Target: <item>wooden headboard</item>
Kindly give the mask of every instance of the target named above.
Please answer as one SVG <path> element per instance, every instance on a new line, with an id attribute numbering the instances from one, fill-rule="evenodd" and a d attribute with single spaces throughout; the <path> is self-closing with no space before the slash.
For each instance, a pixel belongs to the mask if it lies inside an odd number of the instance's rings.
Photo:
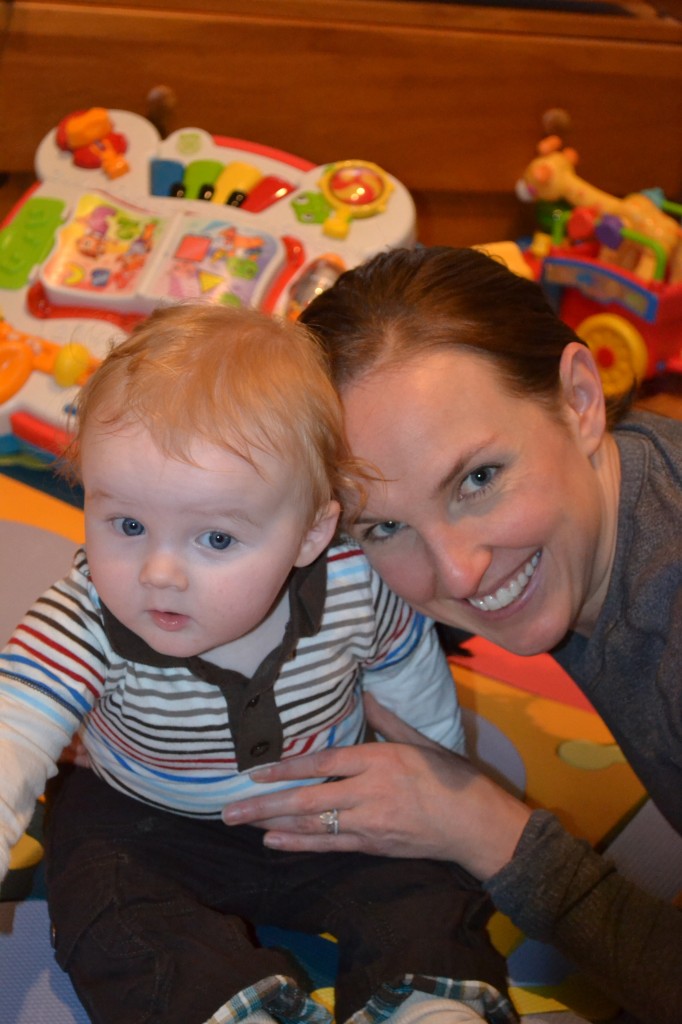
<path id="1" fill-rule="evenodd" d="M 468 244 L 516 236 L 529 216 L 513 195 L 514 184 L 542 134 L 542 117 L 547 108 L 564 108 L 571 116 L 570 144 L 579 151 L 581 173 L 603 188 L 618 194 L 658 185 L 674 200 L 682 194 L 682 23 L 635 1 L 606 14 L 391 0 L 196 0 L 190 6 L 177 0 L 94 0 L 84 3 L 17 1 L 0 7 L 0 171 L 30 171 L 37 143 L 66 113 L 95 105 L 149 113 L 149 94 L 162 85 L 175 102 L 162 111 L 168 129 L 194 125 L 214 133 L 250 139 L 292 152 L 317 163 L 352 157 L 374 160 L 402 180 L 416 197 L 422 241 Z"/>

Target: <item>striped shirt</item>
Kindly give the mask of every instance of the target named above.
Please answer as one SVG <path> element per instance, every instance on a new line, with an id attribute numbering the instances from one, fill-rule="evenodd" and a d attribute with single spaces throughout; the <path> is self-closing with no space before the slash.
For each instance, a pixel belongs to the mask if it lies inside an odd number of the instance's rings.
<path id="1" fill-rule="evenodd" d="M 255 784 L 248 769 L 294 755 L 362 742 L 365 730 L 361 692 L 363 688 L 422 732 L 451 749 L 463 750 L 463 732 L 450 669 L 439 647 L 432 623 L 395 596 L 372 570 L 361 551 L 352 545 L 339 545 L 305 569 L 294 570 L 290 591 L 291 619 L 281 646 L 264 658 L 252 679 L 204 661 L 199 657 L 180 659 L 156 653 L 114 619 L 100 601 L 91 581 L 85 551 L 78 550 L 70 574 L 47 591 L 26 614 L 0 658 L 0 875 L 5 873 L 9 846 L 22 833 L 34 804 L 63 749 L 78 730 L 96 772 L 114 787 L 155 806 L 198 818 L 219 818 L 223 806 L 256 791 L 262 793 L 301 783 Z"/>

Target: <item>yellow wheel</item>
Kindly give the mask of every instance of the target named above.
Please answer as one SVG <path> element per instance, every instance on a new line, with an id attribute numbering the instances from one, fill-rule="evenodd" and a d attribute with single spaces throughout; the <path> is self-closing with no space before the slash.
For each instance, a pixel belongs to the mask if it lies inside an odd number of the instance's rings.
<path id="1" fill-rule="evenodd" d="M 641 334 L 630 322 L 615 314 L 605 313 L 591 316 L 582 321 L 576 331 L 577 335 L 587 343 L 597 363 L 606 397 L 613 397 L 627 393 L 635 383 L 639 383 L 645 376 L 648 364 L 648 352 Z"/>

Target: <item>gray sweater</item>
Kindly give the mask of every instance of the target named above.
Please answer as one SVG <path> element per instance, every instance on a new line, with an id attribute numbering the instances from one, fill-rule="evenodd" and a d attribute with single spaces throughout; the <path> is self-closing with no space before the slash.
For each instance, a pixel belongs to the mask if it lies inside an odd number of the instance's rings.
<path id="1" fill-rule="evenodd" d="M 617 544 L 611 580 L 602 612 L 589 640 L 571 632 L 553 654 L 594 704 L 657 806 L 678 832 L 682 833 L 682 422 L 641 413 L 629 416 L 614 432 L 621 458 L 622 472 Z M 616 873 L 612 865 L 592 851 L 588 844 L 569 835 L 551 814 L 539 810 L 532 815 L 510 864 L 485 884 L 497 908 L 509 916 L 530 938 L 551 942 L 615 999 L 646 1024 L 679 1024 L 682 1019 L 682 911 L 651 898 Z"/>

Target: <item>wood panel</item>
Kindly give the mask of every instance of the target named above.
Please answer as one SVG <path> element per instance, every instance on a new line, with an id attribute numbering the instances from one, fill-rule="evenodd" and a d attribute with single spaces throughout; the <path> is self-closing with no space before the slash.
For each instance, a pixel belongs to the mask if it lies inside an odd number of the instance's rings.
<path id="1" fill-rule="evenodd" d="M 551 18 L 544 27 L 578 23 L 595 31 L 607 20 L 610 36 L 523 33 L 517 14 L 503 30 L 496 28 L 497 12 L 487 9 L 488 29 L 404 23 L 405 14 L 421 4 L 369 4 L 369 10 L 400 10 L 404 19 L 393 24 L 368 19 L 324 21 L 325 3 L 287 5 L 298 15 L 308 6 L 309 18 L 276 15 L 243 14 L 241 4 L 222 3 L 223 14 L 107 5 L 21 2 L 5 6 L 6 24 L 0 70 L 0 154 L 5 171 L 30 167 L 35 141 L 71 108 L 96 104 L 143 111 L 148 90 L 163 81 L 177 94 L 177 124 L 197 124 L 211 131 L 247 137 L 292 150 L 319 162 L 340 155 L 371 155 L 415 189 L 503 190 L 527 159 L 538 136 L 541 115 L 548 106 L 566 107 L 572 114 L 578 147 L 596 168 L 609 168 L 605 187 L 623 191 L 658 167 L 661 186 L 676 193 L 682 185 L 682 148 L 676 128 L 682 114 L 682 33 L 672 25 L 668 41 L 631 38 L 631 19 Z"/>
<path id="2" fill-rule="evenodd" d="M 146 113 L 148 92 L 160 83 L 169 86 L 177 99 L 170 127 L 197 125 L 211 132 L 248 138 L 297 153 L 317 163 L 348 156 L 372 159 L 399 177 L 416 196 L 426 241 L 472 242 L 507 236 L 517 229 L 521 215 L 512 193 L 514 181 L 533 153 L 545 109 L 563 106 L 572 116 L 571 141 L 581 153 L 581 170 L 591 180 L 616 194 L 659 184 L 672 199 L 682 194 L 682 25 L 672 19 L 660 19 L 650 6 L 633 2 L 628 16 L 607 16 L 509 10 L 387 0 L 200 0 L 189 10 L 178 0 L 146 0 L 134 5 L 120 2 L 44 3 L 25 0 L 4 6 L 0 60 L 0 171 L 29 171 L 37 142 L 66 112 L 94 104 Z"/>

